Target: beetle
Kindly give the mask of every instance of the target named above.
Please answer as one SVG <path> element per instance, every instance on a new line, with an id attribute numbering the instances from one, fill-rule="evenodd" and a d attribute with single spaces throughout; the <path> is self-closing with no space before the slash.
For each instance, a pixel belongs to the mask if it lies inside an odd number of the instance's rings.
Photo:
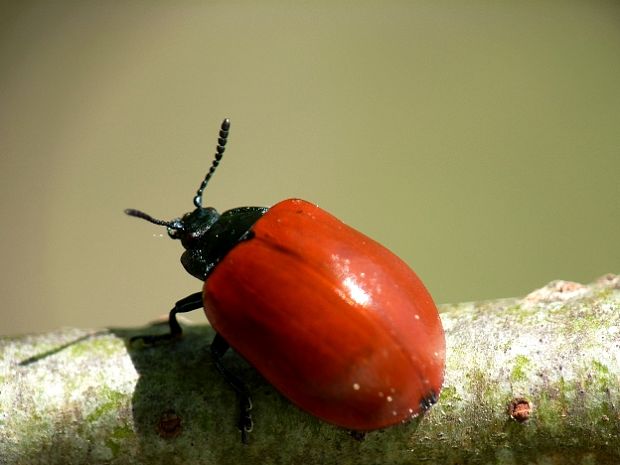
<path id="1" fill-rule="evenodd" d="M 271 207 L 239 207 L 219 213 L 212 207 L 203 207 L 203 193 L 223 156 L 230 128 L 230 119 L 225 119 L 221 125 L 215 157 L 193 200 L 195 209 L 179 218 L 168 221 L 159 220 L 139 210 L 127 209 L 124 213 L 166 227 L 171 238 L 180 240 L 185 249 L 180 260 L 186 271 L 204 282 L 203 289 L 177 302 L 169 314 L 170 333 L 154 336 L 137 336 L 146 344 L 179 337 L 183 333 L 175 315 L 204 307 L 205 314 L 216 333 L 210 347 L 215 366 L 235 391 L 240 403 L 239 429 L 245 444 L 252 426 L 250 393 L 242 381 L 224 367 L 222 356 L 231 347 L 247 360 L 282 394 L 301 409 L 325 421 L 361 434 L 404 422 L 422 413 L 437 401 L 443 382 L 445 359 L 445 336 L 435 304 L 421 280 L 405 262 L 385 247 L 313 204 L 299 199 L 284 200 Z"/>

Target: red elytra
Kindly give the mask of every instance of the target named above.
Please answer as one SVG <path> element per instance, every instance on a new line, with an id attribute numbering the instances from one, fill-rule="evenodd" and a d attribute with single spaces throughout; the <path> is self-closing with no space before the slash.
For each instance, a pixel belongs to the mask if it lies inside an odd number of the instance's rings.
<path id="1" fill-rule="evenodd" d="M 251 238 L 240 242 L 229 251 L 206 279 L 203 290 L 204 309 L 208 319 L 218 333 L 288 399 L 304 410 L 326 421 L 352 430 L 367 431 L 381 428 L 405 421 L 420 413 L 437 399 L 443 382 L 445 358 L 445 337 L 435 304 L 422 282 L 406 263 L 386 248 L 314 205 L 302 200 L 290 199 L 274 205 L 251 227 Z"/>

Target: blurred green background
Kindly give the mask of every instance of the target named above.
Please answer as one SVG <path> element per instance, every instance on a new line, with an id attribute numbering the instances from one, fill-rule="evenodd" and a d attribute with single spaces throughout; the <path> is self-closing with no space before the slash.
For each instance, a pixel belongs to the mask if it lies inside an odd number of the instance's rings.
<path id="1" fill-rule="evenodd" d="M 221 210 L 242 205 L 269 205 L 288 197 L 301 197 L 316 203 L 391 248 L 413 266 L 439 303 L 522 295 L 556 278 L 588 282 L 607 272 L 620 272 L 620 3 L 596 1 L 362 1 L 263 2 L 232 1 L 68 1 L 11 2 L 0 7 L 0 121 L 2 256 L 0 334 L 49 330 L 61 326 L 139 325 L 166 313 L 176 300 L 200 289 L 201 283 L 185 273 L 179 262 L 181 244 L 168 240 L 163 229 L 123 215 L 123 208 L 135 207 L 167 220 L 192 209 L 192 197 L 210 163 L 221 118 L 232 118 L 230 148 L 206 195 L 206 202 Z"/>

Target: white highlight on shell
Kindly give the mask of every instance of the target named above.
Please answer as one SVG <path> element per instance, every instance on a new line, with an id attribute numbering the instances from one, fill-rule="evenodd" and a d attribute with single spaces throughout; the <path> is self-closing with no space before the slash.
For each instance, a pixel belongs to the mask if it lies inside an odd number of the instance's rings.
<path id="1" fill-rule="evenodd" d="M 343 298 L 352 300 L 355 303 L 361 306 L 366 306 L 371 302 L 372 298 L 370 294 L 363 287 L 364 284 L 363 277 L 351 270 L 351 260 L 347 258 L 343 257 L 338 254 L 331 254 L 332 267 L 336 272 L 339 279 L 344 287 L 344 289 L 337 289 L 337 291 Z"/>
<path id="2" fill-rule="evenodd" d="M 360 389 L 360 385 L 357 383 L 353 383 L 352 387 L 353 387 L 354 390 L 358 391 Z"/>
<path id="3" fill-rule="evenodd" d="M 355 280 L 353 276 L 348 276 L 343 280 L 343 284 L 345 285 L 349 292 L 350 297 L 357 303 L 362 306 L 368 304 L 370 297 L 366 291 L 360 287 Z"/>
<path id="4" fill-rule="evenodd" d="M 386 400 L 389 402 L 392 402 L 393 400 L 392 396 L 387 396 Z"/>

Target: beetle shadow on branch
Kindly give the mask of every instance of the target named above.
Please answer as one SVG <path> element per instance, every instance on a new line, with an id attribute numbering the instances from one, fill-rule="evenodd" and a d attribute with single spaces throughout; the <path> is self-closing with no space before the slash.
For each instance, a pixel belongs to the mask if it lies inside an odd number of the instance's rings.
<path id="1" fill-rule="evenodd" d="M 258 372 L 232 350 L 224 356 L 227 367 L 244 380 L 252 395 L 255 427 L 251 433 L 249 446 L 243 446 L 236 424 L 238 405 L 235 394 L 218 372 L 210 356 L 209 347 L 215 333 L 209 325 L 185 326 L 182 338 L 153 346 L 130 343 L 132 336 L 156 333 L 157 329 L 152 327 L 143 330 L 111 329 L 112 333 L 124 340 L 133 364 L 139 376 L 132 399 L 132 412 L 135 431 L 140 438 L 142 454 L 155 458 L 159 449 L 172 446 L 178 451 L 191 449 L 194 457 L 203 454 L 218 458 L 215 463 L 237 463 L 241 456 L 255 457 L 261 454 L 295 455 L 311 448 L 324 459 L 362 454 L 365 449 L 381 448 L 384 440 L 391 436 L 390 443 L 398 436 L 400 442 L 412 432 L 410 424 L 371 433 L 361 442 L 354 439 L 349 432 L 321 421 L 295 407 L 262 378 Z M 300 461 L 308 455 L 300 454 Z"/>

